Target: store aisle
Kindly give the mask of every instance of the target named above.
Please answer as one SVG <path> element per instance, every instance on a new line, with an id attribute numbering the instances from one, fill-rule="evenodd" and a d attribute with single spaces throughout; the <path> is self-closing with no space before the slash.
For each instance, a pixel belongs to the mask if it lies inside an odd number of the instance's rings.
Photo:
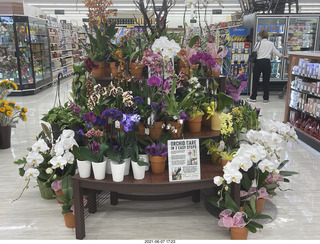
<path id="1" fill-rule="evenodd" d="M 18 166 L 11 163 L 27 154 L 26 148 L 31 146 L 35 137 L 40 131 L 40 119 L 53 105 L 56 92 L 55 85 L 33 96 L 11 98 L 19 104 L 28 108 L 28 121 L 24 123 L 20 122 L 13 131 L 12 138 L 12 145 L 10 149 L 0 150 L 0 239 L 76 239 L 74 230 L 66 228 L 59 204 L 54 200 L 43 200 L 34 181 L 19 200 L 12 203 L 14 199 L 18 197 L 25 184 L 25 180 L 18 175 Z M 118 239 L 122 240 L 135 239 L 188 239 L 205 240 L 222 239 L 229 240 L 229 231 L 217 225 L 217 220 L 205 210 L 203 202 L 193 203 L 189 197 L 175 200 L 154 202 L 130 201 L 120 200 L 118 206 L 112 206 L 108 203 L 95 214 L 89 216 L 86 220 L 86 239 Z M 301 174 L 291 177 L 291 182 L 282 185 L 283 190 L 292 189 L 280 192 L 271 200 L 277 207 L 277 218 L 271 223 L 264 225 L 264 229 L 255 234 L 249 233 L 248 240 L 259 239 L 320 239 L 319 225 L 320 221 L 320 213 L 318 205 L 320 198 L 320 183 L 318 179 L 320 172 L 320 154 L 301 142 L 291 142 L 288 146 L 287 155 L 291 162 L 287 166 L 287 170 L 297 171 Z M 262 108 L 261 112 L 264 117 L 282 120 L 284 111 L 284 100 L 279 100 L 277 96 L 271 96 L 269 105 L 258 101 L 255 106 Z M 63 81 L 61 87 L 61 102 L 67 101 L 71 85 L 71 78 L 67 81 Z"/>

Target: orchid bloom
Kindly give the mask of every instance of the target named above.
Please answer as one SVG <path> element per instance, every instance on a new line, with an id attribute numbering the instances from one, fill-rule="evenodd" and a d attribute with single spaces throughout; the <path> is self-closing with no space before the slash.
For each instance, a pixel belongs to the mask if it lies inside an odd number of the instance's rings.
<path id="1" fill-rule="evenodd" d="M 73 164 L 74 160 L 74 156 L 73 153 L 72 153 L 68 151 L 64 153 L 63 157 L 67 162 L 69 164 Z"/>
<path id="2" fill-rule="evenodd" d="M 36 151 L 31 151 L 26 158 L 26 162 L 27 160 L 28 165 L 32 165 L 34 167 L 38 167 L 44 160 L 43 156 Z"/>
<path id="3" fill-rule="evenodd" d="M 50 161 L 50 162 L 53 166 L 51 167 L 54 169 L 59 168 L 63 170 L 67 163 L 67 161 L 64 157 L 60 156 L 57 156 L 53 157 Z"/>
<path id="4" fill-rule="evenodd" d="M 27 180 L 31 178 L 31 177 L 36 179 L 39 175 L 40 173 L 38 169 L 32 168 L 28 168 L 30 169 L 27 169 L 24 175 L 26 179 Z"/>
<path id="5" fill-rule="evenodd" d="M 44 152 L 48 150 L 49 148 L 47 144 L 44 140 L 45 139 L 39 139 L 32 147 L 32 149 L 33 151 Z"/>

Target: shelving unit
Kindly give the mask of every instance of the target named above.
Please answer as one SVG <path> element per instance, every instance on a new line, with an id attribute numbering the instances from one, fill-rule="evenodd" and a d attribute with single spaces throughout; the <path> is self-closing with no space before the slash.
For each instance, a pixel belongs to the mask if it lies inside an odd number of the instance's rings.
<path id="1" fill-rule="evenodd" d="M 290 56 L 289 71 L 296 71 L 294 72 L 289 72 L 288 78 L 286 99 L 286 103 L 284 121 L 289 122 L 295 127 L 299 139 L 303 141 L 320 152 L 320 72 L 319 74 L 320 66 L 320 51 L 310 51 L 302 52 L 298 51 L 289 53 Z"/>

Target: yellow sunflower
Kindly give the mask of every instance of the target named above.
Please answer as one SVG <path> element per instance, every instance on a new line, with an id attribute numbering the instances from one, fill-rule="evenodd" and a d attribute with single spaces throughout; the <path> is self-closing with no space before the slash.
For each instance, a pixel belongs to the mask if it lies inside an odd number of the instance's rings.
<path id="1" fill-rule="evenodd" d="M 11 111 L 7 111 L 6 114 L 6 115 L 10 117 L 11 115 L 12 117 L 12 112 Z"/>
<path id="2" fill-rule="evenodd" d="M 16 108 L 20 110 L 22 108 L 18 105 L 16 105 Z"/>
<path id="3" fill-rule="evenodd" d="M 0 110 L 0 112 L 4 113 L 5 112 L 5 108 L 3 107 L 1 107 Z"/>
<path id="4" fill-rule="evenodd" d="M 22 110 L 25 114 L 27 111 L 28 111 L 26 107 L 23 107 Z"/>
<path id="5" fill-rule="evenodd" d="M 23 117 L 23 121 L 26 121 L 27 119 L 27 117 Z"/>

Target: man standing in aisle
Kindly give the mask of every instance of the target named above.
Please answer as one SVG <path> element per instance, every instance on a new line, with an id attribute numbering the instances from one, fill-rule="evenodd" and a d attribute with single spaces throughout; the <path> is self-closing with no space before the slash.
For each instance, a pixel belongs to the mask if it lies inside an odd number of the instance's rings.
<path id="1" fill-rule="evenodd" d="M 265 30 L 261 30 L 258 35 L 261 41 L 256 44 L 253 51 L 257 51 L 257 58 L 253 70 L 253 80 L 252 91 L 251 96 L 247 100 L 251 102 L 256 102 L 257 93 L 259 80 L 262 72 L 263 76 L 263 102 L 268 104 L 269 100 L 269 88 L 270 84 L 271 66 L 271 61 L 270 61 L 272 52 L 275 56 L 279 56 L 281 58 L 288 58 L 282 54 L 277 50 L 272 42 L 268 40 L 268 32 Z"/>

